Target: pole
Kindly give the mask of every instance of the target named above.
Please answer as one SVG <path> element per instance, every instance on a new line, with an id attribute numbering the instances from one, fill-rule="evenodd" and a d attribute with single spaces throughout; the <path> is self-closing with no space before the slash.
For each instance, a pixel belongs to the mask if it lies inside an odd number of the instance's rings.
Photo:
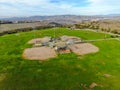
<path id="1" fill-rule="evenodd" d="M 55 33 L 56 35 L 55 30 L 55 26 L 54 28 L 54 40 L 56 37 Z"/>
<path id="2" fill-rule="evenodd" d="M 0 32 L 1 30 L 1 22 L 3 21 L 0 21 Z"/>

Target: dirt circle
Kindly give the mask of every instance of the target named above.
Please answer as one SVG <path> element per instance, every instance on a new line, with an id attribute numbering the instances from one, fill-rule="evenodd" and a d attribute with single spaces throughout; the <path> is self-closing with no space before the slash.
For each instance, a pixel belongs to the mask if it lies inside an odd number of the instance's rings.
<path id="1" fill-rule="evenodd" d="M 35 48 L 31 48 L 25 49 L 23 53 L 23 57 L 26 59 L 33 60 L 46 60 L 50 58 L 55 58 L 57 56 L 55 50 L 48 47 L 37 47 Z"/>
<path id="2" fill-rule="evenodd" d="M 79 44 L 75 44 L 68 47 L 70 48 L 72 52 L 76 53 L 78 55 L 83 55 L 91 53 L 95 53 L 99 51 L 99 48 L 89 43 L 83 43 Z"/>
<path id="3" fill-rule="evenodd" d="M 29 41 L 28 40 L 28 44 L 35 44 L 37 42 L 41 42 L 42 38 L 36 38 L 34 39 L 33 39 Z"/>

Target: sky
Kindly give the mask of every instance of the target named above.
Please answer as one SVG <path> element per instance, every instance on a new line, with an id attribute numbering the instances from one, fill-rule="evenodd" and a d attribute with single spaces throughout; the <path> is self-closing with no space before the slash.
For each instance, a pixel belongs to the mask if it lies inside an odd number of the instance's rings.
<path id="1" fill-rule="evenodd" d="M 6 17 L 23 16 L 27 16 L 44 15 L 67 15 L 65 14 L 72 15 L 100 15 L 115 14 L 119 14 L 120 12 L 120 0 L 0 0 L 0 17 Z"/>

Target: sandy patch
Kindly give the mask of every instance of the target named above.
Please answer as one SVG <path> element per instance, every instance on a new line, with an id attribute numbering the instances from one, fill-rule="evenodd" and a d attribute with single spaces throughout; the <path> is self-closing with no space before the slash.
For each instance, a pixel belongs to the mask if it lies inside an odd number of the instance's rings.
<path id="1" fill-rule="evenodd" d="M 104 74 L 103 76 L 107 78 L 112 77 L 112 75 L 108 74 Z"/>
<path id="2" fill-rule="evenodd" d="M 45 60 L 51 58 L 53 58 L 57 56 L 55 50 L 48 47 L 38 47 L 34 48 L 31 48 L 25 49 L 23 53 L 23 57 L 30 60 Z"/>
<path id="3" fill-rule="evenodd" d="M 52 37 L 45 37 L 43 38 L 39 38 L 33 39 L 28 42 L 28 44 L 32 44 L 41 43 L 46 43 L 50 42 L 51 38 Z"/>
<path id="4" fill-rule="evenodd" d="M 34 39 L 33 39 L 29 41 L 28 40 L 28 44 L 34 44 L 38 42 L 41 42 L 42 38 L 36 38 Z"/>
<path id="5" fill-rule="evenodd" d="M 91 89 L 92 89 L 97 86 L 99 86 L 97 84 L 93 82 L 94 83 L 90 83 L 92 84 L 88 87 Z"/>
<path id="6" fill-rule="evenodd" d="M 72 50 L 71 51 L 79 55 L 82 55 L 91 53 L 95 53 L 99 51 L 99 48 L 89 43 L 84 43 L 80 44 L 75 44 L 68 47 Z"/>
<path id="7" fill-rule="evenodd" d="M 62 41 L 66 41 L 73 40 L 75 41 L 82 40 L 78 37 L 74 36 L 70 36 L 64 35 L 65 36 L 61 36 L 60 38 Z"/>

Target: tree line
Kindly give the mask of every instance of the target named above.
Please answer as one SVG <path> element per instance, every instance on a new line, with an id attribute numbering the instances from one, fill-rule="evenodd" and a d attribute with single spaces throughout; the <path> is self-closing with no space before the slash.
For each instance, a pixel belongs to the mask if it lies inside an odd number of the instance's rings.
<path id="1" fill-rule="evenodd" d="M 100 25 L 99 21 L 94 21 L 92 22 L 85 22 L 78 24 L 76 24 L 74 25 L 76 29 L 90 29 L 99 31 L 112 32 L 110 33 L 120 34 L 119 30 L 112 28 L 108 27 L 104 27 Z M 106 25 L 106 24 L 105 23 L 105 25 Z M 111 25 L 111 27 L 112 27 L 112 26 Z"/>

